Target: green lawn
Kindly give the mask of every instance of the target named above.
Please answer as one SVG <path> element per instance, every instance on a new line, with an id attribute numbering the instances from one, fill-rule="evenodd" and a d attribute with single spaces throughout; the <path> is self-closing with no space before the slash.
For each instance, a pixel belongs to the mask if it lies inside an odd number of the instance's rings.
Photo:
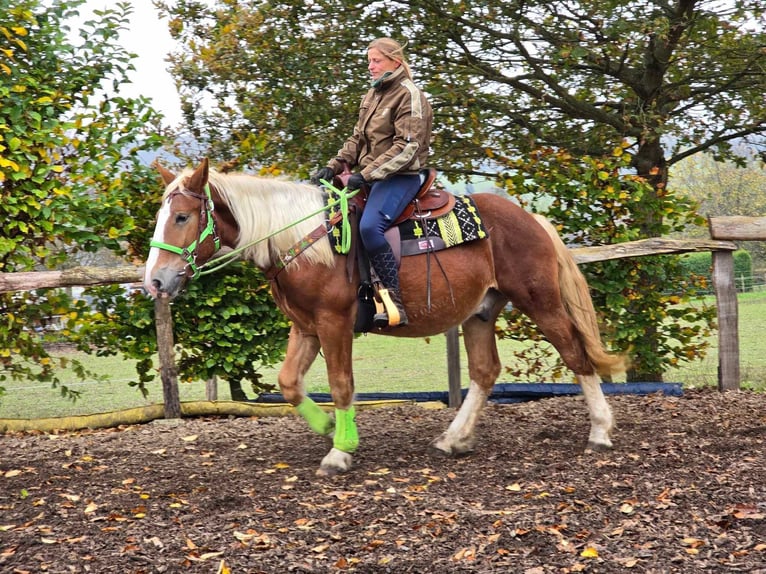
<path id="1" fill-rule="evenodd" d="M 149 386 L 149 397 L 145 400 L 136 389 L 126 384 L 135 376 L 133 362 L 115 358 L 99 358 L 78 354 L 77 358 L 96 372 L 110 374 L 110 380 L 107 384 L 64 377 L 68 386 L 82 393 L 81 398 L 73 403 L 45 384 L 8 381 L 4 384 L 7 393 L 0 398 L 0 418 L 32 418 L 96 413 L 162 402 L 161 384 L 158 379 Z M 447 389 L 446 341 L 443 335 L 428 339 L 399 339 L 376 336 L 362 336 L 357 339 L 354 349 L 355 380 L 358 392 L 441 391 Z M 766 312 L 766 292 L 739 296 L 739 320 L 742 386 L 760 389 L 766 387 L 766 355 L 763 351 L 760 338 Z M 666 373 L 665 380 L 669 382 L 682 382 L 686 387 L 717 386 L 717 337 L 713 337 L 709 355 L 704 359 Z M 321 355 L 307 375 L 307 386 L 310 392 L 328 392 Z M 181 400 L 204 399 L 204 383 L 180 383 Z M 505 364 L 511 360 L 513 347 L 522 343 L 507 341 L 500 341 L 501 358 Z M 263 370 L 264 381 L 276 384 L 277 368 Z M 461 358 L 461 378 L 464 388 L 468 382 L 465 354 Z M 227 384 L 220 384 L 219 399 L 226 400 L 230 398 Z M 501 374 L 499 382 L 514 382 Z"/>

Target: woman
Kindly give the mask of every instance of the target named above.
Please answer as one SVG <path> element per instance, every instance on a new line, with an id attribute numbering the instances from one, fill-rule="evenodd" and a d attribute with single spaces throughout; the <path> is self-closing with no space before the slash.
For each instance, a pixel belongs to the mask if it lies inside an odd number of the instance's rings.
<path id="1" fill-rule="evenodd" d="M 402 303 L 397 263 L 393 251 L 383 235 L 417 193 L 420 185 L 419 170 L 426 166 L 431 136 L 432 110 L 426 95 L 413 83 L 411 72 L 401 45 L 391 38 L 380 38 L 371 42 L 368 48 L 368 67 L 372 80 L 371 87 L 362 99 L 358 119 L 353 132 L 335 157 L 311 179 L 317 183 L 320 179 L 332 181 L 334 175 L 342 171 L 344 162 L 359 170 L 348 179 L 348 190 L 360 189 L 365 183 L 370 186 L 368 198 L 360 223 L 360 234 L 371 263 L 396 308 L 374 316 L 375 326 L 407 325 L 407 317 Z"/>

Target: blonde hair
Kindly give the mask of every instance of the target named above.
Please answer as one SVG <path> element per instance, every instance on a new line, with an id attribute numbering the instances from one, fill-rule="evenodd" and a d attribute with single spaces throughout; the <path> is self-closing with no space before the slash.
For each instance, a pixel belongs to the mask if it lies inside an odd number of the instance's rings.
<path id="1" fill-rule="evenodd" d="M 368 50 L 374 48 L 378 50 L 386 57 L 401 64 L 407 77 L 412 79 L 412 73 L 404 52 L 404 46 L 392 38 L 383 37 L 373 40 L 368 46 Z"/>

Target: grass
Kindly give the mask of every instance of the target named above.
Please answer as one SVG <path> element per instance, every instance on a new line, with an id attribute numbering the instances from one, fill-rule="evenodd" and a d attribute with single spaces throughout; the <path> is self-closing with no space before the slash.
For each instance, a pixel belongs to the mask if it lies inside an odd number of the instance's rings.
<path id="1" fill-rule="evenodd" d="M 107 383 L 77 380 L 65 372 L 62 377 L 71 389 L 82 392 L 81 398 L 75 402 L 65 398 L 47 384 L 14 382 L 4 382 L 7 393 L 0 398 L 0 418 L 34 418 L 98 413 L 162 402 L 162 390 L 159 378 L 148 386 L 149 395 L 146 399 L 134 388 L 126 384 L 135 377 L 134 362 L 115 357 L 99 358 L 77 353 L 75 357 L 96 373 L 109 373 L 110 379 Z M 357 392 L 443 391 L 447 389 L 446 339 L 443 335 L 424 339 L 401 339 L 373 336 L 360 336 L 354 344 L 354 371 Z M 739 295 L 740 368 L 743 388 L 766 389 L 766 356 L 763 352 L 760 337 L 766 310 L 766 292 Z M 717 386 L 718 342 L 714 335 L 707 358 L 666 372 L 665 381 L 682 383 L 687 387 Z M 320 356 L 307 375 L 306 384 L 309 392 L 325 392 L 329 390 L 324 371 L 324 361 Z M 181 401 L 205 399 L 204 383 L 178 383 Z M 523 343 L 509 341 L 499 341 L 502 364 L 510 363 L 514 349 Z M 276 385 L 278 367 L 263 370 L 264 380 Z M 468 380 L 465 352 L 461 349 L 461 380 L 466 387 Z M 219 400 L 230 400 L 228 384 L 219 384 Z M 513 382 L 501 373 L 500 382 Z"/>

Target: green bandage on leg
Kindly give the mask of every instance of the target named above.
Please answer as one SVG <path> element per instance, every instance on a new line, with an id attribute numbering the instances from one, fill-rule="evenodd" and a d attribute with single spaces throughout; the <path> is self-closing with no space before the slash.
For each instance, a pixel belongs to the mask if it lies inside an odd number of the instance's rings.
<path id="1" fill-rule="evenodd" d="M 358 432 L 355 421 L 355 410 L 353 405 L 346 410 L 336 408 L 335 413 L 336 425 L 333 443 L 333 446 L 337 449 L 347 453 L 354 453 L 358 446 L 359 442 Z"/>
<path id="2" fill-rule="evenodd" d="M 307 423 L 312 430 L 318 434 L 326 436 L 332 433 L 334 428 L 334 423 L 331 417 L 323 410 L 309 397 L 304 397 L 301 403 L 295 407 L 298 412 Z"/>

